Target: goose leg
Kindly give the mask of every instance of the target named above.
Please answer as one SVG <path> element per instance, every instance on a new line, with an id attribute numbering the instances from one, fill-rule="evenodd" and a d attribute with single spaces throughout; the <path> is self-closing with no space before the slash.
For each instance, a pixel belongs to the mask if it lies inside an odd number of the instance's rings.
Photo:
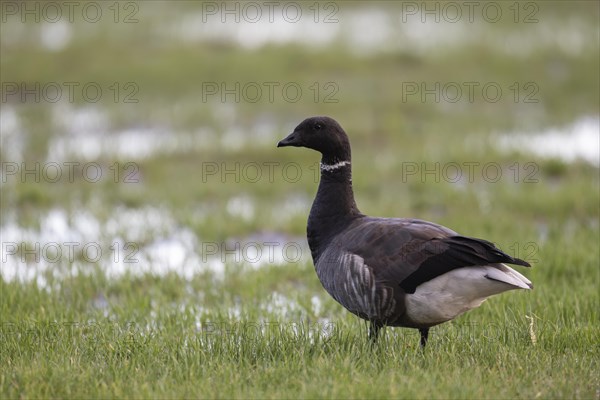
<path id="1" fill-rule="evenodd" d="M 419 329 L 420 335 L 420 342 L 421 348 L 423 348 L 424 349 L 427 343 L 429 331 L 429 328 L 421 328 Z"/>
<path id="2" fill-rule="evenodd" d="M 378 338 L 379 332 L 383 326 L 382 324 L 371 321 L 370 323 L 369 332 L 369 339 L 373 344 L 376 343 L 376 342 Z"/>

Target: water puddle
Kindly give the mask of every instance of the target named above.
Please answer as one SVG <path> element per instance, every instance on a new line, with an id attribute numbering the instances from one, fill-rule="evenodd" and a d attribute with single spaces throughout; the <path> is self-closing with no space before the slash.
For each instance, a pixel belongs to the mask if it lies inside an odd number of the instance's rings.
<path id="1" fill-rule="evenodd" d="M 584 117 L 563 128 L 551 128 L 538 133 L 520 133 L 516 132 L 501 135 L 496 139 L 501 148 L 508 151 L 526 151 L 547 158 L 557 158 L 567 162 L 573 162 L 577 160 L 582 160 L 598 167 L 600 166 L 600 119 L 596 117 Z"/>
<path id="2" fill-rule="evenodd" d="M 238 152 L 253 148 L 273 147 L 282 131 L 271 117 L 265 114 L 259 115 L 247 126 L 240 126 L 228 120 L 220 122 L 223 105 L 219 103 L 213 107 L 214 114 L 222 128 L 216 129 L 205 125 L 192 130 L 174 130 L 165 123 L 161 126 L 136 126 L 123 129 L 113 129 L 109 123 L 110 117 L 106 111 L 97 106 L 91 106 L 74 108 L 69 105 L 58 105 L 53 107 L 53 122 L 61 133 L 52 137 L 49 141 L 47 159 L 53 162 L 72 160 L 92 161 L 102 158 L 136 161 L 160 155 L 182 154 L 212 150 L 220 150 Z M 9 119 L 8 128 L 13 129 L 17 122 L 13 122 Z"/>
<path id="3" fill-rule="evenodd" d="M 23 130 L 20 118 L 15 107 L 7 104 L 3 104 L 0 113 L 0 153 L 3 159 L 9 159 L 14 162 L 22 162 L 24 158 L 25 144 L 25 136 L 22 131 Z"/>
<path id="4" fill-rule="evenodd" d="M 41 215 L 37 227 L 24 227 L 19 225 L 14 215 L 6 215 L 0 228 L 2 240 L 2 268 L 0 272 L 4 280 L 24 282 L 36 281 L 40 287 L 47 287 L 48 276 L 60 281 L 81 273 L 87 274 L 99 269 L 110 279 L 117 279 L 127 274 L 139 276 L 147 273 L 162 276 L 174 272 L 188 281 L 197 274 L 208 272 L 217 280 L 222 280 L 226 273 L 238 273 L 262 268 L 268 266 L 287 265 L 305 261 L 310 258 L 305 239 L 272 232 L 261 232 L 242 238 L 232 238 L 224 242 L 204 241 L 188 228 L 179 224 L 167 209 L 154 207 L 130 208 L 116 207 L 104 221 L 88 210 L 81 210 L 70 214 L 63 209 L 53 209 Z"/>
<path id="5" fill-rule="evenodd" d="M 466 9 L 461 10 L 454 4 L 452 12 L 441 6 L 437 12 L 427 11 L 430 7 L 420 3 L 409 4 L 386 2 L 377 7 L 369 5 L 347 7 L 341 2 L 328 12 L 316 14 L 313 8 L 304 6 L 300 17 L 290 22 L 290 17 L 277 10 L 268 16 L 264 12 L 259 21 L 249 17 L 241 9 L 237 16 L 217 11 L 213 14 L 198 11 L 188 13 L 184 16 L 175 16 L 156 30 L 161 37 L 189 42 L 231 42 L 243 48 L 254 49 L 267 45 L 298 44 L 309 47 L 321 48 L 338 44 L 359 55 L 368 55 L 379 52 L 402 51 L 412 51 L 424 54 L 434 49 L 445 49 L 483 43 L 497 51 L 515 55 L 525 55 L 543 48 L 557 48 L 570 54 L 577 54 L 593 49 L 594 41 L 588 41 L 589 37 L 595 37 L 595 27 L 578 20 L 552 21 L 550 17 L 544 19 L 545 23 L 533 23 L 523 24 L 512 30 L 500 29 L 495 21 L 481 9 L 470 12 Z M 495 10 L 506 19 L 513 18 L 507 5 L 504 10 Z"/>
<path id="6" fill-rule="evenodd" d="M 340 45 L 357 54 L 368 55 L 373 53 L 406 50 L 427 54 L 434 49 L 450 49 L 467 45 L 482 44 L 497 51 L 515 55 L 523 55 L 549 48 L 558 49 L 569 54 L 580 54 L 586 51 L 592 51 L 598 46 L 597 29 L 594 23 L 577 18 L 561 18 L 527 4 L 517 10 L 512 3 L 481 4 L 406 2 L 387 1 L 368 4 L 345 2 L 303 3 L 255 2 L 239 3 L 209 2 L 190 8 L 185 2 L 147 2 L 139 4 L 140 19 L 134 24 L 136 30 L 157 43 L 196 42 L 232 43 L 243 48 L 254 49 L 273 44 L 278 45 L 298 44 L 308 47 L 322 47 Z M 4 47 L 35 46 L 49 52 L 56 52 L 101 35 L 112 40 L 122 40 L 123 35 L 129 34 L 130 24 L 110 24 L 110 30 L 106 22 L 112 21 L 111 10 L 105 8 L 102 23 L 90 23 L 79 16 L 72 23 L 65 17 L 27 27 L 16 14 L 5 20 L 0 42 Z"/>

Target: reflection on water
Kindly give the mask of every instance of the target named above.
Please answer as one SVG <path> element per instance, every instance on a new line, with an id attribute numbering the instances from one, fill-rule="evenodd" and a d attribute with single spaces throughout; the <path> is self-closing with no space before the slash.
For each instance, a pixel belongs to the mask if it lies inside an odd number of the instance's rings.
<path id="1" fill-rule="evenodd" d="M 451 49 L 459 46 L 483 44 L 497 51 L 515 55 L 525 55 L 535 50 L 551 47 L 558 48 L 570 54 L 579 54 L 592 48 L 596 43 L 587 39 L 596 33 L 594 25 L 584 26 L 580 20 L 550 21 L 547 15 L 543 23 L 511 24 L 511 29 L 494 30 L 496 23 L 487 21 L 484 15 L 474 13 L 471 19 L 466 13 L 456 20 L 441 13 L 414 13 L 408 13 L 402 3 L 387 2 L 385 8 L 366 5 L 346 7 L 341 2 L 340 7 L 326 23 L 324 14 L 315 23 L 315 18 L 305 16 L 292 23 L 277 13 L 271 19 L 263 18 L 258 21 L 253 21 L 242 18 L 236 23 L 226 23 L 234 17 L 225 15 L 225 24 L 221 15 L 207 15 L 200 10 L 170 19 L 158 28 L 157 33 L 168 40 L 230 42 L 245 48 L 253 49 L 272 44 L 298 44 L 310 47 L 324 47 L 339 43 L 355 53 L 365 55 L 380 52 L 401 51 L 426 52 L 438 49 Z M 511 19 L 507 6 L 504 10 L 504 19 Z"/>
<path id="2" fill-rule="evenodd" d="M 222 131 L 207 127 L 200 127 L 192 131 L 177 131 L 167 126 L 145 126 L 114 130 L 109 123 L 110 118 L 106 111 L 97 106 L 73 107 L 69 104 L 58 104 L 53 107 L 53 122 L 61 133 L 53 136 L 49 141 L 47 160 L 54 162 L 61 162 L 75 160 L 92 161 L 104 158 L 132 161 L 145 159 L 160 155 L 178 154 L 211 150 L 220 150 L 238 152 L 253 148 L 272 147 L 281 134 L 281 129 L 268 115 L 258 115 L 254 121 L 246 127 L 233 124 L 222 115 L 223 104 L 219 103 L 214 106 L 214 115 L 221 121 Z M 17 114 L 8 109 L 6 125 L 2 127 L 3 137 L 5 128 L 8 135 L 19 127 Z M 14 147 L 18 146 L 20 134 L 6 137 L 6 144 Z"/>
<path id="3" fill-rule="evenodd" d="M 24 157 L 25 145 L 25 134 L 16 109 L 12 106 L 4 104 L 0 110 L 0 154 L 3 160 L 9 159 L 14 162 L 22 162 Z"/>
<path id="4" fill-rule="evenodd" d="M 147 206 L 135 209 L 118 207 L 103 221 L 86 209 L 70 214 L 62 209 L 53 209 L 39 216 L 39 226 L 33 228 L 20 226 L 13 215 L 6 216 L 0 229 L 2 240 L 2 268 L 0 272 L 4 280 L 25 282 L 36 281 L 40 287 L 47 287 L 47 280 L 49 276 L 58 281 L 83 273 L 91 273 L 97 267 L 109 278 L 115 279 L 127 274 L 138 276 L 148 273 L 161 276 L 170 273 L 175 273 L 188 280 L 198 273 L 210 272 L 214 278 L 222 280 L 228 270 L 240 272 L 246 268 L 257 269 L 271 265 L 283 265 L 305 261 L 310 257 L 303 239 L 272 232 L 259 233 L 243 238 L 233 238 L 225 242 L 203 241 L 191 230 L 178 224 L 167 209 Z"/>
<path id="5" fill-rule="evenodd" d="M 281 134 L 282 129 L 273 121 L 266 116 L 258 117 L 253 124 L 246 127 L 229 124 L 224 132 L 218 133 L 213 129 L 205 127 L 192 132 L 176 132 L 167 127 L 140 127 L 112 131 L 108 123 L 109 118 L 105 111 L 95 106 L 75 108 L 70 105 L 57 105 L 54 111 L 54 122 L 64 133 L 51 137 L 48 144 L 47 161 L 60 162 L 75 160 L 92 161 L 104 158 L 133 161 L 150 158 L 158 155 L 186 153 L 217 149 L 226 151 L 237 152 L 250 148 L 271 148 Z M 495 139 L 502 149 L 524 151 L 547 157 L 556 157 L 568 162 L 580 159 L 600 167 L 600 119 L 596 116 L 587 116 L 580 119 L 568 126 L 550 128 L 541 132 L 515 132 L 500 134 Z M 0 129 L 3 158 L 16 162 L 22 162 L 26 136 L 23 131 L 22 124 L 14 107 L 6 106 L 1 109 Z M 240 214 L 252 213 L 245 204 L 244 211 L 232 211 Z M 244 199 L 231 199 L 236 203 Z M 231 206 L 231 210 L 240 208 Z"/>
<path id="6" fill-rule="evenodd" d="M 517 133 L 503 134 L 497 140 L 502 149 L 530 152 L 543 157 L 555 157 L 570 162 L 580 159 L 596 166 L 600 166 L 600 119 L 597 117 L 585 117 L 568 126 L 561 128 L 551 128 L 539 133 Z"/>

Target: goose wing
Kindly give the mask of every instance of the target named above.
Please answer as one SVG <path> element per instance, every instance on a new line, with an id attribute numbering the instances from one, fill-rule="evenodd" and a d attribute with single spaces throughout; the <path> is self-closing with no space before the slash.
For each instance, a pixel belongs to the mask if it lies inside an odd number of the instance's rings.
<path id="1" fill-rule="evenodd" d="M 506 263 L 529 267 L 531 265 L 525 261 L 506 254 L 489 241 L 459 235 L 455 232 L 440 225 L 425 221 L 414 219 L 368 218 L 358 220 L 336 239 L 337 244 L 347 252 L 361 257 L 366 265 L 372 270 L 376 280 L 385 284 L 399 285 L 407 293 L 414 293 L 418 286 L 439 276 L 458 268 Z"/>

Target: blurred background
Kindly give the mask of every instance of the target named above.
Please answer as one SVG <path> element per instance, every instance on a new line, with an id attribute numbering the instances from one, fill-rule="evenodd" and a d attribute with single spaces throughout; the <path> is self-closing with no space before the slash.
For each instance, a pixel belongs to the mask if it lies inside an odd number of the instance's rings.
<path id="1" fill-rule="evenodd" d="M 305 307 L 302 312 L 318 316 L 326 312 L 319 304 L 325 297 L 313 272 L 305 237 L 305 223 L 318 182 L 318 154 L 304 149 L 276 149 L 276 143 L 309 115 L 330 115 L 339 121 L 352 139 L 355 193 L 360 210 L 369 215 L 415 217 L 436 221 L 468 235 L 489 238 L 511 254 L 536 262 L 555 247 L 585 246 L 597 260 L 597 248 L 580 238 L 598 239 L 599 195 L 599 3 L 586 1 L 446 3 L 442 2 L 148 2 L 3 2 L 1 33 L 1 188 L 2 282 L 6 286 L 59 292 L 69 300 L 69 308 L 109 310 L 130 300 L 122 288 L 148 281 L 146 288 L 156 296 L 210 307 L 238 305 L 248 300 L 277 304 L 276 294 L 290 292 Z M 563 274 L 550 260 L 532 274 Z M 328 298 L 327 309 L 339 311 Z"/>

